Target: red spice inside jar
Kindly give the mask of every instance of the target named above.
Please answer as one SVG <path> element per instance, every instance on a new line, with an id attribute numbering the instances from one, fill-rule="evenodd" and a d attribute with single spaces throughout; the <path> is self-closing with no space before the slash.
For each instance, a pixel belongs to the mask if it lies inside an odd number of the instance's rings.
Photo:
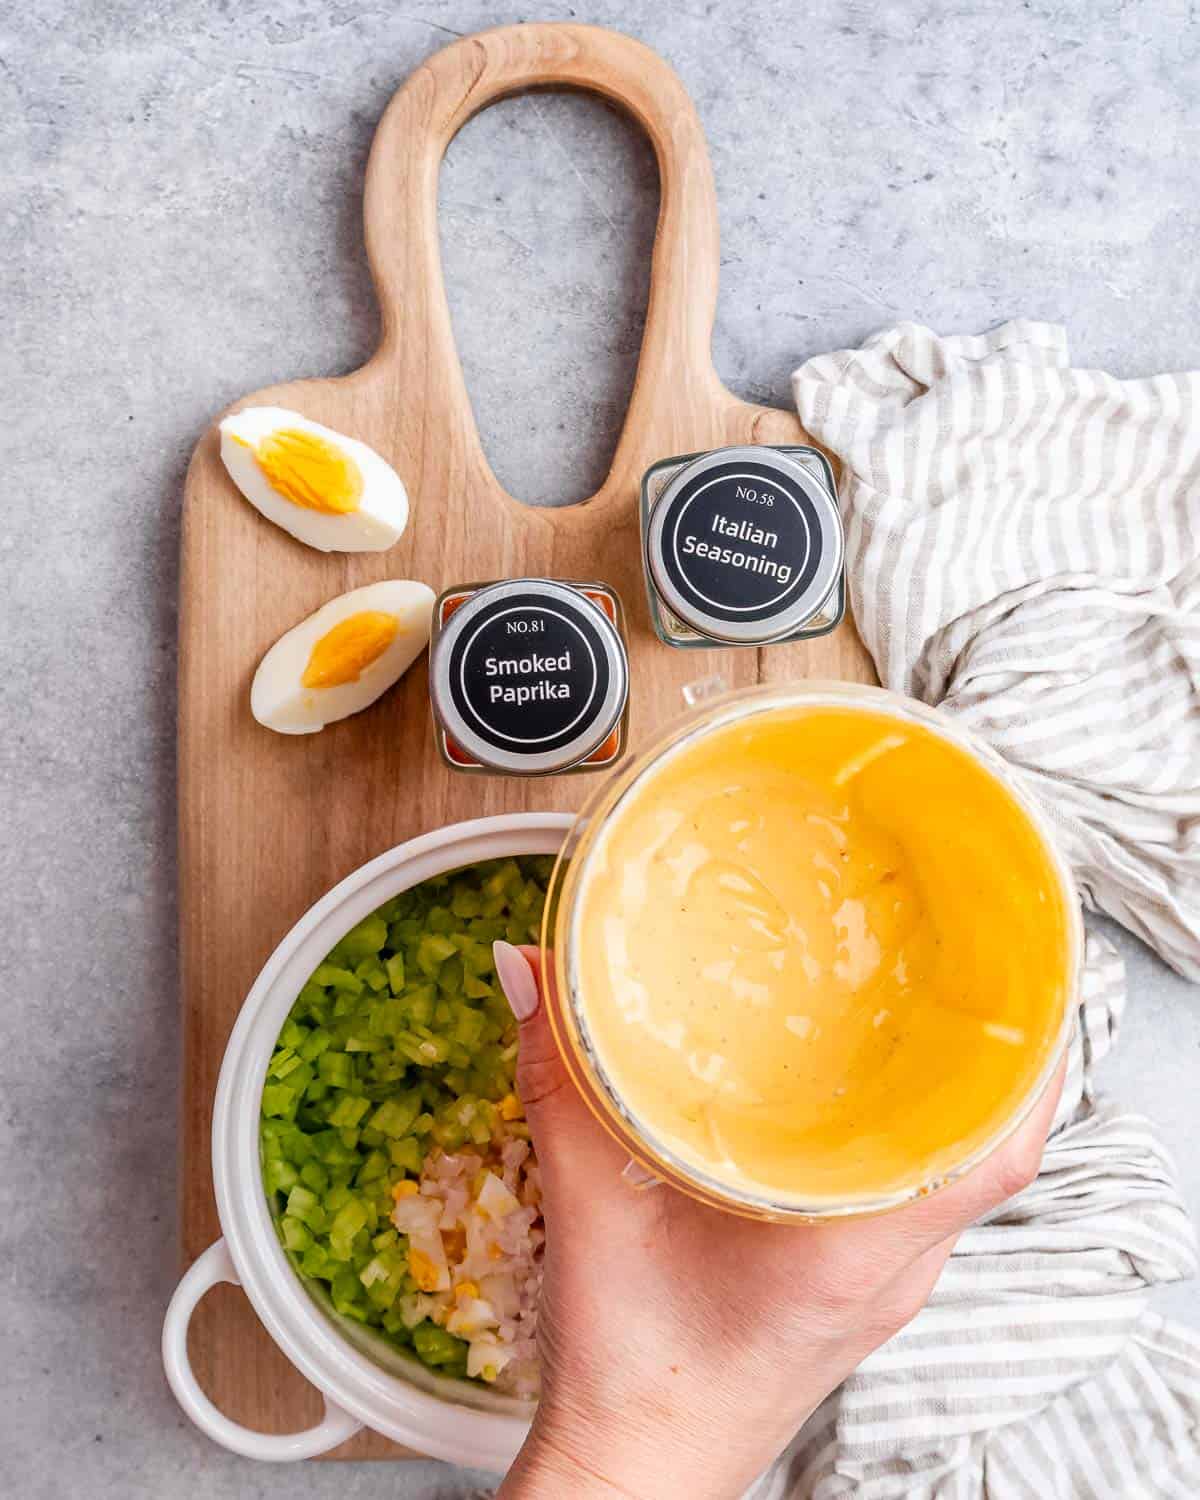
<path id="1" fill-rule="evenodd" d="M 583 765 L 603 764 L 615 758 L 619 751 L 621 735 L 620 725 L 616 725 L 602 744 L 578 764 Z M 482 763 L 468 753 L 446 731 L 441 732 L 447 756 L 456 764 L 468 767 L 479 767 Z M 456 610 L 472 596 L 474 589 L 447 596 L 442 601 L 439 616 L 439 625 L 443 627 Z M 577 590 L 598 606 L 615 626 L 617 621 L 615 605 L 609 594 L 584 588 Z"/>

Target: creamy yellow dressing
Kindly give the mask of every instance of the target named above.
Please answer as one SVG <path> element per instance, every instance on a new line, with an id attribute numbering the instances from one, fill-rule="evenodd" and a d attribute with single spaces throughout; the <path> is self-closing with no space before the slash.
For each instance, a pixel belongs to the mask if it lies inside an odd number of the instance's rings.
<path id="1" fill-rule="evenodd" d="M 614 1090 L 653 1138 L 685 1162 L 744 1192 L 812 1203 L 872 1199 L 928 1183 L 986 1143 L 1029 1093 L 1054 1050 L 1070 988 L 1071 934 L 1064 892 L 1037 831 L 1009 792 L 969 756 L 924 728 L 870 710 L 796 707 L 752 714 L 684 743 L 644 774 L 611 813 L 579 869 L 572 924 L 576 995 L 595 1053 Z"/>

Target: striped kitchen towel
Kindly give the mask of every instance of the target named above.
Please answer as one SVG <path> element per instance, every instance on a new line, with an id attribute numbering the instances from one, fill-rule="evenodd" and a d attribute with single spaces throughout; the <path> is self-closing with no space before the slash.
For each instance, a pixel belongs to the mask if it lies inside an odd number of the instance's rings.
<path id="1" fill-rule="evenodd" d="M 850 595 L 859 629 L 885 687 L 943 706 L 991 742 L 1014 765 L 1053 822 L 1088 909 L 1110 913 L 1188 978 L 1200 979 L 1200 374 L 1125 381 L 1070 367 L 1062 328 L 1017 321 L 981 337 L 944 338 L 908 323 L 871 338 L 862 349 L 811 359 L 793 377 L 804 427 L 839 460 Z M 961 1239 L 927 1309 L 823 1404 L 754 1494 L 755 1500 L 852 1496 L 865 1500 L 1135 1500 L 1148 1495 L 1200 1500 L 1200 1336 L 1147 1311 L 1149 1287 L 1196 1274 L 1196 1239 L 1153 1127 L 1095 1094 L 1094 1071 L 1113 1041 L 1126 994 L 1121 956 L 1103 936 L 1091 931 L 1068 1080 L 1038 1181 Z"/>

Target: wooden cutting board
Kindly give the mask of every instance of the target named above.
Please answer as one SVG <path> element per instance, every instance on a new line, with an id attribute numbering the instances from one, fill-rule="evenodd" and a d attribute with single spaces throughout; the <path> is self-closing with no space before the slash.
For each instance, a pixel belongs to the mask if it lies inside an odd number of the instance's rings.
<path id="1" fill-rule="evenodd" d="M 369 363 L 348 377 L 294 382 L 257 392 L 238 404 L 282 404 L 371 445 L 393 463 L 410 491 L 413 518 L 401 542 L 386 554 L 324 555 L 303 546 L 263 519 L 240 497 L 220 464 L 215 426 L 198 443 L 186 479 L 181 585 L 179 771 L 184 1066 L 181 1193 L 183 1253 L 188 1264 L 219 1234 L 210 1177 L 211 1108 L 224 1045 L 244 996 L 272 948 L 310 904 L 355 867 L 401 840 L 455 820 L 526 808 L 576 809 L 591 782 L 580 776 L 527 780 L 454 774 L 435 755 L 423 662 L 373 708 L 311 737 L 281 737 L 251 719 L 248 688 L 260 656 L 284 631 L 341 591 L 387 577 L 421 578 L 438 591 L 453 583 L 526 574 L 609 581 L 624 598 L 630 629 L 633 743 L 680 711 L 682 684 L 715 671 L 737 686 L 792 677 L 873 678 L 852 625 L 810 645 L 688 653 L 662 646 L 650 631 L 641 572 L 636 501 L 641 473 L 658 458 L 733 443 L 806 441 L 795 415 L 738 400 L 716 378 L 710 351 L 720 256 L 714 183 L 698 116 L 680 81 L 660 57 L 626 36 L 575 24 L 528 24 L 458 40 L 419 68 L 392 100 L 375 135 L 364 189 L 366 245 L 382 311 L 383 341 Z M 436 216 L 439 166 L 448 143 L 471 116 L 498 98 L 536 86 L 591 89 L 631 114 L 653 142 L 662 186 L 645 331 L 628 415 L 606 481 L 589 501 L 564 509 L 531 509 L 503 490 L 484 457 L 453 339 L 440 265 Z M 320 1401 L 260 1328 L 241 1293 L 226 1286 L 209 1295 L 193 1322 L 192 1357 L 197 1376 L 223 1412 L 260 1431 L 297 1430 L 318 1420 Z M 337 1452 L 342 1457 L 399 1457 L 404 1450 L 365 1432 Z"/>

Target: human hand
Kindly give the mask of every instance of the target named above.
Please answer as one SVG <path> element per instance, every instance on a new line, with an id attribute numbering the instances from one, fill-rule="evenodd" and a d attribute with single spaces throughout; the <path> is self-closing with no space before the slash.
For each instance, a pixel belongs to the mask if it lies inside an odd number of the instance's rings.
<path id="1" fill-rule="evenodd" d="M 637 1192 L 622 1175 L 627 1156 L 595 1120 L 565 1071 L 541 1001 L 538 950 L 496 944 L 497 973 L 520 1024 L 518 1086 L 538 1155 L 547 1235 L 538 1339 L 543 1368 L 542 1395 L 531 1434 L 496 1499 L 657 1500 L 684 1494 L 691 1500 L 728 1500 L 741 1494 L 791 1439 L 808 1415 L 865 1357 L 908 1323 L 925 1303 L 960 1232 L 1035 1179 L 1062 1085 L 1062 1067 L 1028 1118 L 1005 1144 L 962 1180 L 925 1199 L 878 1217 L 788 1226 L 749 1220 L 701 1204 L 667 1186 Z"/>

